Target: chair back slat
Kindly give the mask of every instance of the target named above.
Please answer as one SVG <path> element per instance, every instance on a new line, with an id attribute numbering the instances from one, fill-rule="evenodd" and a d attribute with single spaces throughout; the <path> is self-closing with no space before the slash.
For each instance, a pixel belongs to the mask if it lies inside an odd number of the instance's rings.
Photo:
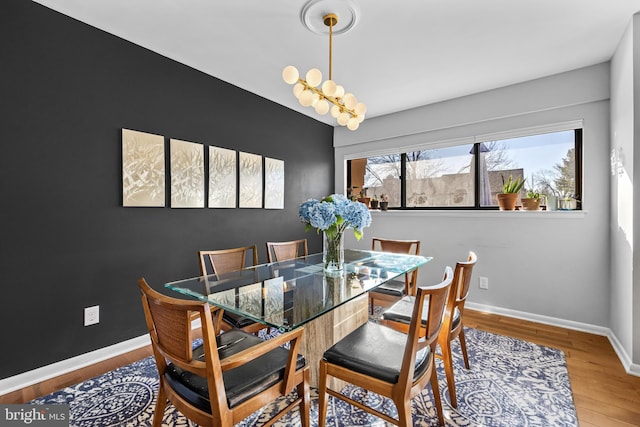
<path id="1" fill-rule="evenodd" d="M 445 312 L 444 324 L 443 325 L 448 335 L 452 330 L 452 326 L 454 319 L 456 307 L 461 314 L 463 312 L 465 303 L 469 292 L 471 278 L 474 267 L 477 261 L 477 254 L 470 250 L 467 261 L 456 262 L 452 287 L 448 300 Z M 462 321 L 458 327 L 462 328 Z"/>
<path id="2" fill-rule="evenodd" d="M 420 255 L 420 240 L 401 240 L 372 237 L 372 251 L 378 251 L 414 255 Z M 369 297 L 371 314 L 374 314 L 374 304 L 379 303 L 385 304 L 389 301 L 394 302 L 400 297 L 396 295 L 386 295 L 375 290 L 369 291 Z M 418 276 L 418 270 L 417 268 L 404 275 L 405 286 L 404 287 L 404 295 L 414 295 Z"/>
<path id="3" fill-rule="evenodd" d="M 204 251 L 199 251 L 201 275 L 218 274 L 222 274 L 242 269 L 248 266 L 257 265 L 258 261 L 256 245 L 227 249 Z"/>
<path id="4" fill-rule="evenodd" d="M 420 255 L 420 240 L 398 240 L 386 239 L 374 237 L 372 240 L 372 250 L 377 251 L 405 254 Z"/>
<path id="5" fill-rule="evenodd" d="M 266 243 L 268 258 L 269 262 L 283 261 L 308 255 L 307 240 L 305 239 L 281 242 L 268 242 Z"/>
<path id="6" fill-rule="evenodd" d="M 419 287 L 417 290 L 416 300 L 421 302 L 414 304 L 414 310 L 412 314 L 412 322 L 418 326 L 422 325 L 422 314 L 427 304 L 428 316 L 426 327 L 422 328 L 418 327 L 418 331 L 421 331 L 425 335 L 421 337 L 429 344 L 436 341 L 443 322 L 443 315 L 451 286 L 453 282 L 454 274 L 451 267 L 446 267 L 443 280 L 440 284 L 430 287 Z"/>
<path id="7" fill-rule="evenodd" d="M 411 382 L 414 376 L 415 364 L 417 356 L 417 352 L 423 348 L 429 346 L 431 351 L 435 352 L 439 332 L 443 323 L 443 315 L 453 278 L 453 270 L 448 265 L 445 269 L 443 281 L 437 285 L 426 287 L 418 287 L 412 313 L 403 360 L 400 376 L 402 382 Z M 422 314 L 426 303 L 429 313 L 426 325 L 424 324 Z"/>
<path id="8" fill-rule="evenodd" d="M 464 302 L 468 296 L 471 278 L 473 269 L 477 261 L 477 256 L 474 251 L 470 251 L 467 262 L 458 262 L 456 265 L 454 283 L 456 283 L 456 297 L 457 305 Z"/>
<path id="9" fill-rule="evenodd" d="M 192 357 L 191 334 L 191 314 L 189 311 L 178 309 L 162 304 L 157 300 L 151 300 L 147 297 L 149 309 L 154 324 L 154 328 L 157 338 L 157 344 L 164 352 L 182 360 L 186 362 L 190 361 Z"/>

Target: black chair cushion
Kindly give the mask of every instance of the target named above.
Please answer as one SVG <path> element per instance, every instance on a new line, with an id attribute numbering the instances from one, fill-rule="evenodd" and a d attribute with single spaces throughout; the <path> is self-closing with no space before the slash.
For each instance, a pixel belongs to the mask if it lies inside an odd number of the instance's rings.
<path id="1" fill-rule="evenodd" d="M 252 325 L 256 323 L 255 321 L 246 317 L 225 310 L 223 313 L 223 320 L 235 328 L 241 329 L 246 326 Z"/>
<path id="2" fill-rule="evenodd" d="M 398 381 L 407 338 L 407 335 L 373 322 L 367 322 L 335 344 L 324 353 L 323 359 L 333 364 L 394 384 Z M 417 353 L 414 378 L 419 378 L 428 368 L 430 348 L 428 347 Z"/>
<path id="3" fill-rule="evenodd" d="M 396 281 L 392 280 L 385 283 L 375 288 L 370 292 L 374 292 L 395 296 L 399 298 L 406 295 L 405 288 L 405 281 Z"/>
<path id="4" fill-rule="evenodd" d="M 224 383 L 229 407 L 233 408 L 243 402 L 283 379 L 289 350 L 282 348 L 277 348 L 267 353 L 246 364 L 228 371 L 223 372 Z M 207 380 L 169 363 L 164 377 L 167 382 L 176 392 L 193 405 L 207 412 L 211 412 Z M 258 344 L 263 341 L 257 337 L 240 330 L 234 329 L 220 335 L 216 338 L 219 356 L 222 359 Z M 203 355 L 204 351 L 202 345 L 193 350 L 193 357 L 204 359 Z M 306 363 L 304 356 L 298 355 L 295 369 L 302 369 Z"/>
<path id="5" fill-rule="evenodd" d="M 386 320 L 407 324 L 410 322 L 415 300 L 415 297 L 411 296 L 406 296 L 394 304 L 387 310 L 383 313 L 382 318 Z M 451 328 L 452 330 L 456 328 L 460 322 L 460 318 L 461 318 L 459 309 L 456 307 L 454 310 L 453 319 Z M 422 315 L 422 320 L 423 324 L 427 324 L 429 311 L 427 304 L 424 305 Z"/>

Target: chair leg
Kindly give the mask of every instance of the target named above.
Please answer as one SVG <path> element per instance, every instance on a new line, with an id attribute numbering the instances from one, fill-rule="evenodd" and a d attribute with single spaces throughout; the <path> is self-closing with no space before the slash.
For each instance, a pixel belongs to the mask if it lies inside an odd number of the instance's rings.
<path id="1" fill-rule="evenodd" d="M 464 327 L 461 327 L 459 337 L 461 349 L 466 369 L 470 369 L 470 366 L 467 352 L 466 341 L 464 333 Z"/>
<path id="2" fill-rule="evenodd" d="M 411 410 L 411 400 L 408 400 L 404 402 L 396 402 L 396 405 L 398 413 L 398 421 L 399 421 L 398 425 L 401 427 L 411 427 L 413 426 Z"/>
<path id="3" fill-rule="evenodd" d="M 452 356 L 450 344 L 450 341 L 447 339 L 444 343 L 440 343 L 440 347 L 441 349 L 443 362 L 445 370 L 446 378 L 449 391 L 450 400 L 452 408 L 457 408 L 457 402 L 454 376 Z"/>
<path id="4" fill-rule="evenodd" d="M 161 427 L 163 423 L 163 419 L 167 403 L 167 398 L 162 381 L 160 381 L 158 392 L 157 400 L 154 412 L 153 421 L 153 427 Z"/>
<path id="5" fill-rule="evenodd" d="M 327 385 L 327 373 L 326 364 L 324 361 L 320 361 L 319 379 L 318 414 L 318 427 L 325 427 L 328 402 Z"/>
<path id="6" fill-rule="evenodd" d="M 432 363 L 431 384 L 432 392 L 434 399 L 437 414 L 440 426 L 444 426 L 444 420 L 443 411 L 440 392 L 439 389 L 438 379 L 437 375 L 435 362 L 435 358 L 433 358 Z"/>
<path id="7" fill-rule="evenodd" d="M 303 397 L 299 407 L 302 427 L 311 427 L 310 420 L 310 399 L 309 376 L 309 371 L 307 368 L 304 372 L 304 382 L 297 386 L 297 392 L 299 397 Z"/>

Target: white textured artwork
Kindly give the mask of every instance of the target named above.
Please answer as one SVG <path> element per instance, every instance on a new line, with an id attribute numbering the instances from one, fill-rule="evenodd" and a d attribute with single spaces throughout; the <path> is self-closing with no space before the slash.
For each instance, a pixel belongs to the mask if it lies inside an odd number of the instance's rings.
<path id="1" fill-rule="evenodd" d="M 156 135 L 122 128 L 123 205 L 123 206 L 152 207 L 165 207 L 165 163 L 164 136 Z"/>
<path id="2" fill-rule="evenodd" d="M 265 295 L 264 300 L 265 313 L 264 314 L 265 319 L 273 323 L 282 324 L 284 319 L 284 292 L 283 287 L 284 281 L 284 277 L 275 277 L 275 278 L 264 280 L 264 288 L 263 295 Z"/>
<path id="3" fill-rule="evenodd" d="M 241 152 L 239 154 L 239 183 L 240 187 L 239 208 L 262 208 L 262 156 Z"/>
<path id="4" fill-rule="evenodd" d="M 257 317 L 262 317 L 262 287 L 261 283 L 258 283 L 249 285 L 238 287 L 238 308 Z"/>
<path id="5" fill-rule="evenodd" d="M 235 208 L 237 205 L 237 160 L 236 151 L 217 147 L 209 146 L 209 187 L 208 208 Z"/>
<path id="6" fill-rule="evenodd" d="M 171 184 L 171 208 L 204 208 L 204 145 L 175 139 L 170 139 L 170 162 Z"/>
<path id="7" fill-rule="evenodd" d="M 284 209 L 284 161 L 270 158 L 265 158 L 265 209 Z"/>

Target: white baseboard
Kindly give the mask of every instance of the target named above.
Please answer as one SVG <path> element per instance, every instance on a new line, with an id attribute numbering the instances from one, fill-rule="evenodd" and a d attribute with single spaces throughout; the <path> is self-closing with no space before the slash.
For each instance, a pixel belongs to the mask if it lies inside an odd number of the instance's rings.
<path id="1" fill-rule="evenodd" d="M 20 389 L 55 377 L 108 359 L 146 346 L 151 343 L 149 334 L 141 336 L 90 352 L 51 364 L 7 378 L 0 380 L 0 396 Z"/>
<path id="2" fill-rule="evenodd" d="M 0 396 L 20 389 L 90 365 L 133 351 L 151 344 L 149 333 L 141 336 L 87 353 L 67 359 L 39 368 L 0 380 Z M 201 327 L 201 323 L 200 319 L 195 319 L 192 323 L 192 328 L 197 329 Z"/>
<path id="3" fill-rule="evenodd" d="M 631 363 L 633 362 L 617 338 L 609 328 L 563 319 L 540 315 L 508 309 L 469 302 L 467 302 L 464 308 L 480 311 L 511 317 L 564 328 L 590 333 L 607 337 L 626 371 L 629 375 L 640 376 L 640 365 Z"/>

